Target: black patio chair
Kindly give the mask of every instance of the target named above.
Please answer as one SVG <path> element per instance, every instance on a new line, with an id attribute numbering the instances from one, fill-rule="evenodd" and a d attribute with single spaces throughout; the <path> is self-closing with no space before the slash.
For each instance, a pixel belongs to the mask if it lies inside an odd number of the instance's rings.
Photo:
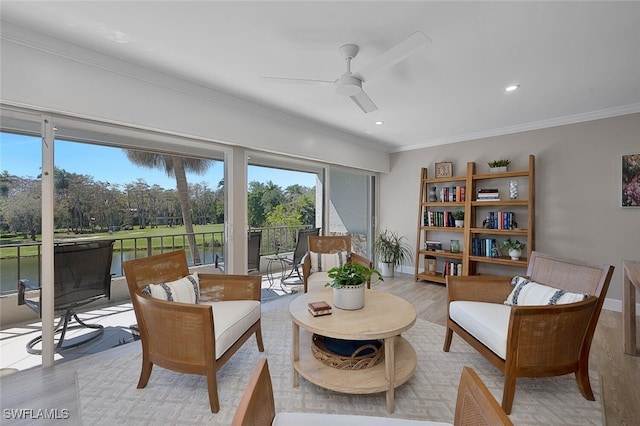
<path id="1" fill-rule="evenodd" d="M 252 231 L 248 233 L 248 257 L 247 272 L 260 272 L 260 251 L 261 247 L 262 231 Z M 224 257 L 216 253 L 215 257 L 214 266 L 220 270 L 224 270 Z"/>
<path id="2" fill-rule="evenodd" d="M 292 257 L 284 257 L 280 259 L 292 267 L 286 276 L 283 275 L 282 281 L 289 279 L 295 272 L 297 275 L 300 281 L 304 281 L 300 272 L 299 267 L 304 256 L 308 250 L 308 236 L 318 236 L 321 228 L 308 228 L 306 229 L 299 229 L 296 238 L 296 247 L 293 253 Z"/>
<path id="3" fill-rule="evenodd" d="M 110 299 L 111 267 L 114 240 L 108 240 L 83 243 L 60 244 L 54 247 L 54 312 L 62 312 L 60 319 L 53 332 L 60 335 L 55 351 L 59 351 L 77 347 L 96 339 L 103 334 L 103 326 L 99 324 L 87 324 L 78 318 L 76 311 L 77 308 L 105 297 Z M 42 289 L 27 279 L 20 279 L 18 285 L 18 305 L 26 305 L 37 313 L 41 318 Z M 65 336 L 68 330 L 81 328 L 96 329 L 91 332 L 73 339 L 68 344 L 64 344 Z M 26 346 L 27 352 L 34 354 L 41 354 L 43 350 L 33 348 L 43 340 L 41 335 L 28 342 Z M 40 290 L 39 298 L 35 300 L 25 298 L 25 291 Z M 77 324 L 70 326 L 71 320 L 75 320 Z"/>

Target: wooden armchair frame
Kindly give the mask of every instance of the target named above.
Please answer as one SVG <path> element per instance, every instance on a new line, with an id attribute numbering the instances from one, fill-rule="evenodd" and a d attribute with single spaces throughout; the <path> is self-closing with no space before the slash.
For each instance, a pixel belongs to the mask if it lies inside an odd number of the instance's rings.
<path id="1" fill-rule="evenodd" d="M 591 343 L 607 290 L 614 270 L 613 266 L 561 258 L 533 251 L 526 274 L 532 281 L 573 292 L 583 292 L 592 295 L 588 299 L 575 303 L 560 305 L 532 306 L 511 306 L 505 360 L 500 357 L 451 319 L 449 312 L 449 303 L 458 300 L 503 304 L 513 287 L 510 283 L 512 277 L 492 276 L 481 276 L 447 277 L 447 328 L 443 350 L 448 353 L 454 331 L 505 374 L 502 406 L 506 413 L 510 414 L 514 398 L 517 377 L 547 377 L 574 373 L 580 391 L 587 400 L 595 400 L 589 380 L 588 362 Z"/>
<path id="2" fill-rule="evenodd" d="M 344 251 L 348 252 L 349 262 L 360 264 L 368 268 L 372 268 L 373 264 L 369 259 L 355 253 L 351 252 L 351 236 L 310 236 L 308 238 L 308 245 L 309 251 L 317 253 L 332 253 Z M 311 274 L 311 261 L 309 256 L 305 255 L 302 262 L 304 292 L 306 293 L 308 289 L 308 278 Z M 370 288 L 370 279 L 367 283 L 367 288 Z"/>
<path id="3" fill-rule="evenodd" d="M 484 426 L 512 426 L 512 422 L 482 381 L 473 369 L 469 367 L 464 367 L 461 374 L 456 403 L 454 421 L 455 426 L 469 425 Z M 254 369 L 242 396 L 232 422 L 232 426 L 271 426 L 276 416 L 273 389 L 267 359 L 261 358 Z M 331 424 L 331 419 L 341 415 L 315 414 L 309 414 L 311 424 L 319 424 L 313 416 L 320 416 L 327 424 Z M 396 422 L 403 424 L 403 420 L 389 418 L 387 424 L 392 425 Z M 284 412 L 281 416 L 288 416 Z"/>
<path id="4" fill-rule="evenodd" d="M 216 373 L 251 336 L 255 334 L 259 351 L 264 352 L 260 318 L 225 352 L 216 360 L 215 326 L 212 306 L 204 304 L 191 304 L 155 299 L 141 293 L 142 289 L 149 284 L 157 284 L 177 280 L 190 274 L 184 250 L 167 253 L 124 262 L 123 266 L 138 324 L 142 346 L 142 368 L 137 388 L 141 389 L 147 385 L 154 364 L 167 369 L 184 373 L 205 375 L 207 379 L 210 406 L 213 413 L 220 409 L 217 388 Z M 213 274 L 205 274 L 199 273 L 201 303 L 228 300 L 261 300 L 261 276 Z"/>

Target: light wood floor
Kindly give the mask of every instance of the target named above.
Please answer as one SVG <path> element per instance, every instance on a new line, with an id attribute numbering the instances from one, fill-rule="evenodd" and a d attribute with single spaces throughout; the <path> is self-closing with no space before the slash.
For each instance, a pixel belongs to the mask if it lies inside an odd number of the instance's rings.
<path id="1" fill-rule="evenodd" d="M 75 372 L 104 362 L 115 357 L 127 356 L 140 352 L 140 342 L 134 342 L 95 354 L 59 364 L 51 368 L 45 369 L 37 368 L 2 377 L 0 381 L 0 403 L 2 411 L 2 424 L 12 424 L 5 416 L 5 409 L 67 409 L 70 418 L 46 423 L 78 424 L 79 417 L 75 386 Z M 640 418 L 640 357 L 634 357 L 624 354 L 622 348 L 621 313 L 604 310 L 601 316 L 592 347 L 591 354 L 591 369 L 597 370 L 602 378 L 605 416 L 609 425 L 637 425 Z M 421 282 L 415 283 L 412 276 L 403 275 L 376 285 L 376 289 L 390 292 L 411 301 L 416 308 L 419 318 L 443 325 L 446 320 L 445 302 L 446 298 L 445 289 L 443 285 Z M 267 310 L 288 304 L 291 299 L 287 296 L 264 304 L 263 310 Z M 22 421 L 15 424 L 43 424 L 41 419 L 31 422 Z"/>

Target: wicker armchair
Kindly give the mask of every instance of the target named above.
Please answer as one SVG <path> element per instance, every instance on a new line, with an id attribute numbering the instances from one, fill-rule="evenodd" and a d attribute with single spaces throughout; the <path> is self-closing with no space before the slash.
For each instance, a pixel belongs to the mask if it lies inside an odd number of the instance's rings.
<path id="1" fill-rule="evenodd" d="M 502 408 L 509 414 L 513 405 L 517 377 L 546 377 L 575 373 L 578 386 L 583 396 L 589 400 L 595 400 L 589 380 L 588 358 L 592 340 L 604 300 L 613 272 L 613 266 L 559 258 L 533 251 L 529 263 L 527 275 L 531 281 L 575 293 L 586 293 L 590 295 L 586 300 L 567 304 L 536 306 L 504 306 L 505 301 L 513 289 L 511 277 L 481 276 L 447 277 L 448 308 L 446 333 L 443 351 L 448 352 L 454 331 L 505 374 Z M 486 336 L 480 336 L 483 324 L 492 324 L 495 328 L 489 331 L 503 344 L 492 346 Z M 462 325 L 464 316 L 456 312 L 457 323 L 452 317 L 452 307 L 476 313 Z M 486 315 L 476 315 L 482 310 Z M 495 321 L 499 317 L 505 321 Z"/>
<path id="2" fill-rule="evenodd" d="M 304 289 L 305 293 L 311 290 L 323 288 L 325 283 L 329 281 L 327 271 L 312 272 L 312 261 L 309 252 L 318 253 L 328 254 L 340 252 L 347 252 L 348 260 L 350 262 L 358 263 L 368 268 L 373 266 L 372 262 L 368 259 L 355 253 L 351 252 L 351 236 L 310 236 L 308 238 L 308 243 L 309 251 L 305 256 L 302 262 L 303 279 Z M 370 288 L 370 280 L 367 284 L 367 288 Z"/>
<path id="3" fill-rule="evenodd" d="M 137 388 L 141 389 L 147 385 L 154 364 L 170 370 L 191 374 L 198 374 L 207 376 L 209 399 L 212 413 L 220 409 L 217 390 L 216 373 L 251 336 L 255 334 L 259 351 L 264 352 L 260 318 L 261 276 L 210 274 L 199 274 L 200 298 L 199 304 L 160 300 L 142 293 L 146 285 L 167 283 L 188 276 L 189 272 L 184 251 L 175 251 L 167 253 L 124 262 L 123 266 L 135 312 L 142 344 L 142 368 Z"/>
<path id="4" fill-rule="evenodd" d="M 267 360 L 263 358 L 259 360 L 249 380 L 239 404 L 232 422 L 232 426 L 287 426 L 292 425 L 321 426 L 334 424 L 356 426 L 360 425 L 375 426 L 440 426 L 445 423 L 437 422 L 409 420 L 396 418 L 318 413 L 280 413 L 276 414 L 273 390 Z M 473 369 L 465 366 L 462 371 L 457 395 L 454 421 L 453 425 L 500 426 L 508 426 L 513 424 Z"/>

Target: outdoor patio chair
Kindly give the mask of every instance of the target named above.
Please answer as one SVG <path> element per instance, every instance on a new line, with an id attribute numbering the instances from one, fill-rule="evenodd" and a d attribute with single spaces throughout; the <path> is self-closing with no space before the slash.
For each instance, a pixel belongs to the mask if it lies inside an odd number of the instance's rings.
<path id="1" fill-rule="evenodd" d="M 250 337 L 255 334 L 259 352 L 264 352 L 261 330 L 261 277 L 257 275 L 206 274 L 202 273 L 190 274 L 184 250 L 181 250 L 124 262 L 123 267 L 136 317 L 142 345 L 142 367 L 137 389 L 146 388 L 154 365 L 182 373 L 203 375 L 207 377 L 207 386 L 211 411 L 215 413 L 220 410 L 216 376 L 217 372 Z"/>
<path id="2" fill-rule="evenodd" d="M 262 231 L 252 231 L 248 233 L 248 253 L 247 272 L 259 272 L 260 270 L 261 247 Z M 215 268 L 222 270 L 224 270 L 224 258 L 218 254 L 216 254 L 214 264 Z"/>
<path id="3" fill-rule="evenodd" d="M 272 383 L 267 359 L 262 358 L 257 363 L 242 396 L 232 422 L 232 426 L 291 426 L 295 425 L 318 426 L 332 425 L 337 426 L 345 425 L 354 426 L 360 425 L 375 426 L 415 426 L 419 425 L 428 426 L 444 425 L 448 423 L 426 421 L 408 420 L 396 418 L 338 414 L 289 412 L 276 413 Z M 471 367 L 464 367 L 461 374 L 457 395 L 453 425 L 496 426 L 507 426 L 513 424 L 476 372 Z"/>
<path id="4" fill-rule="evenodd" d="M 78 318 L 77 308 L 105 297 L 110 299 L 111 267 L 114 240 L 109 240 L 77 243 L 61 244 L 54 246 L 54 312 L 63 312 L 59 321 L 55 328 L 54 333 L 59 335 L 55 350 L 60 351 L 80 346 L 96 339 L 103 334 L 103 326 L 99 324 L 87 324 Z M 18 285 L 18 304 L 28 306 L 41 317 L 42 294 L 41 287 L 36 285 L 27 279 L 20 279 Z M 28 342 L 26 346 L 27 352 L 34 354 L 41 354 L 42 350 L 34 347 L 42 341 L 42 334 Z M 65 345 L 65 338 L 68 331 L 82 328 L 95 329 L 90 332 L 71 339 Z M 25 292 L 31 290 L 40 291 L 38 300 L 26 299 Z M 73 319 L 77 324 L 70 326 Z"/>
<path id="5" fill-rule="evenodd" d="M 291 257 L 284 257 L 280 259 L 292 268 L 291 269 L 286 276 L 283 276 L 282 281 L 289 279 L 295 272 L 300 281 L 304 281 L 300 271 L 301 262 L 308 249 L 308 236 L 318 236 L 321 228 L 308 228 L 306 229 L 299 229 L 296 238 L 296 247 Z"/>
<path id="6" fill-rule="evenodd" d="M 595 400 L 589 380 L 588 364 L 590 348 L 597 323 L 614 268 L 608 265 L 561 258 L 533 251 L 529 264 L 526 277 L 478 276 L 447 276 L 447 327 L 443 351 L 449 351 L 454 332 L 505 374 L 502 407 L 509 415 L 514 399 L 517 377 L 548 377 L 574 373 L 580 391 L 586 400 Z"/>
<path id="7" fill-rule="evenodd" d="M 355 253 L 351 252 L 351 236 L 309 236 L 308 241 L 309 249 L 302 262 L 304 292 L 316 290 L 324 288 L 324 284 L 330 281 L 328 277 L 328 270 L 342 262 L 351 262 L 358 263 L 368 268 L 372 268 L 373 264 L 369 259 Z M 370 288 L 370 279 L 367 283 L 367 288 Z"/>

